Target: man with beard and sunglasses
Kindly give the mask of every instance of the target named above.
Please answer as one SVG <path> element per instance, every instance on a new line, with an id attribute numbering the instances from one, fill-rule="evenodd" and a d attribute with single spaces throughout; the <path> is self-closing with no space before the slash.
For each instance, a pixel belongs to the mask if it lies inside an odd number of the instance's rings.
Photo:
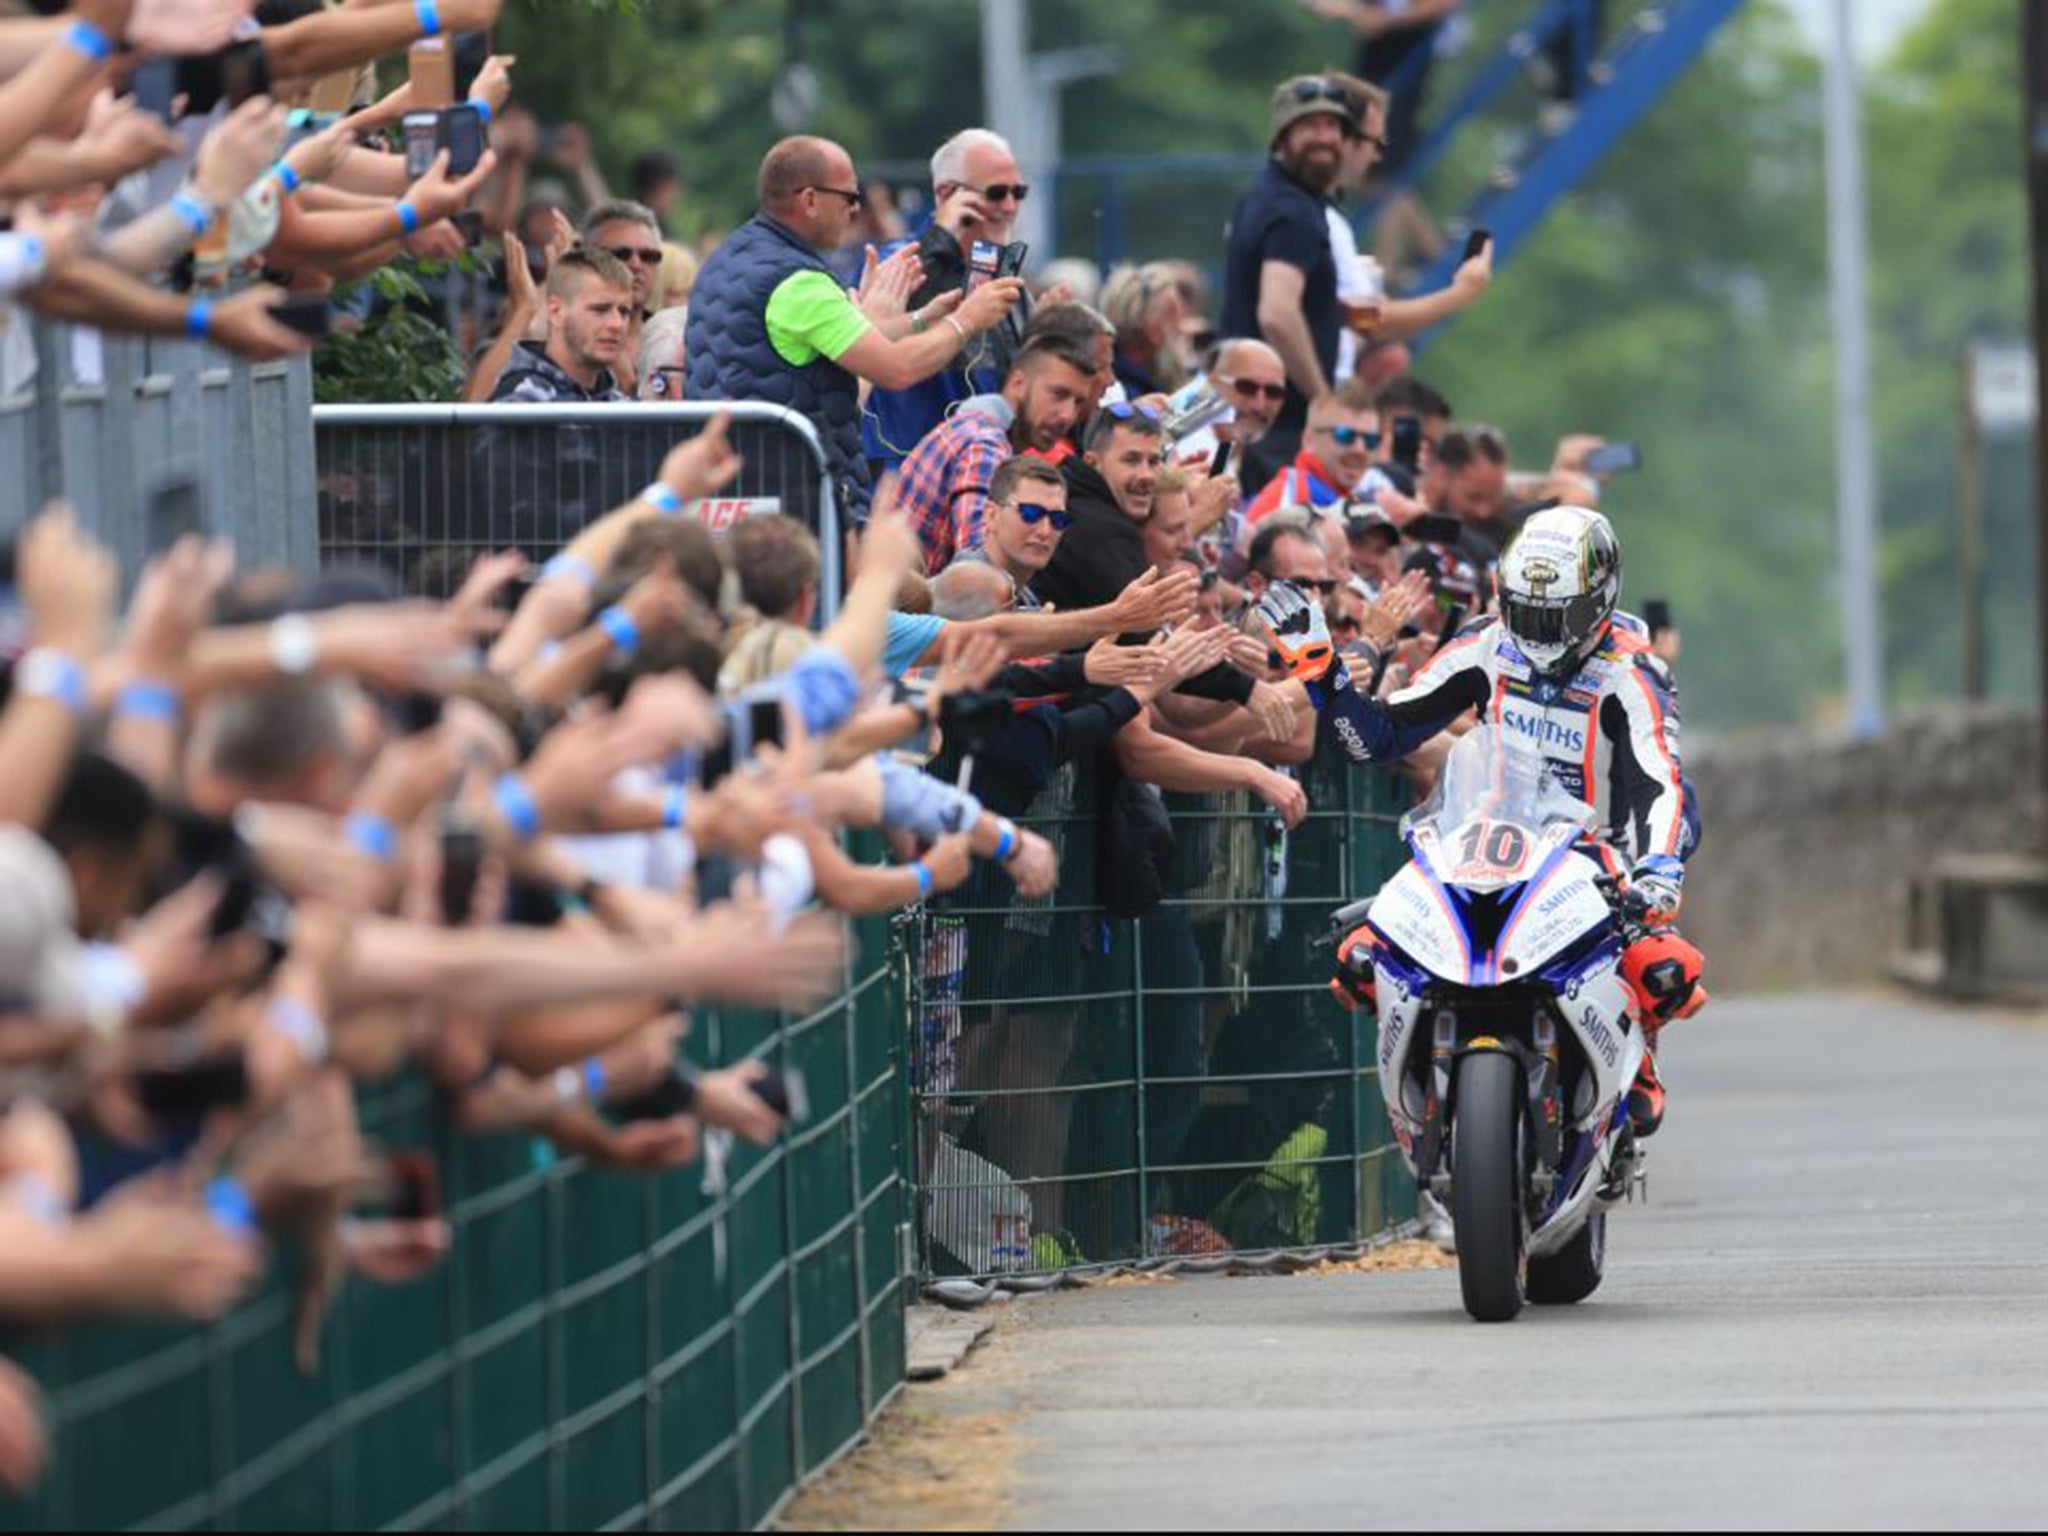
<path id="1" fill-rule="evenodd" d="M 1225 335 L 1261 337 L 1279 351 L 1285 367 L 1289 394 L 1274 427 L 1244 465 L 1247 487 L 1256 487 L 1288 460 L 1299 446 L 1309 402 L 1327 392 L 1343 327 L 1336 265 L 1329 238 L 1327 207 L 1344 171 L 1346 142 L 1361 131 L 1348 91 L 1324 76 L 1303 76 L 1283 82 L 1273 93 L 1271 159 L 1239 202 L 1229 224 L 1222 329 Z"/>

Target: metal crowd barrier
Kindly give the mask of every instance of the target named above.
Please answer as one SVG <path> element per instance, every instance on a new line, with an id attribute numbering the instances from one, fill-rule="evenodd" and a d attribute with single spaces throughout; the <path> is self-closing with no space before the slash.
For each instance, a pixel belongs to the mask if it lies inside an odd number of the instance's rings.
<path id="1" fill-rule="evenodd" d="M 516 548 L 539 560 L 553 554 L 588 523 L 636 496 L 655 476 L 667 454 L 724 409 L 732 414 L 731 440 L 745 463 L 734 486 L 700 506 L 700 514 L 717 531 L 748 515 L 778 511 L 802 519 L 820 537 L 825 563 L 822 592 L 838 593 L 841 550 L 837 496 L 816 431 L 806 417 L 782 407 L 759 403 L 666 405 L 324 406 L 314 409 L 321 560 L 383 564 L 421 595 L 446 596 L 481 553 Z"/>
<path id="2" fill-rule="evenodd" d="M 293 1368 L 291 1299 L 281 1282 L 211 1330 L 114 1326 L 0 1340 L 44 1386 L 57 1449 L 52 1469 L 33 1504 L 0 1503 L 0 1529 L 737 1529 L 764 1523 L 799 1480 L 845 1451 L 902 1382 L 910 1234 L 904 1192 L 903 985 L 886 918 L 858 924 L 859 958 L 841 998 L 802 1021 L 733 1012 L 700 1012 L 689 1049 L 699 1061 L 757 1056 L 806 1075 L 814 1118 L 765 1151 L 715 1140 L 701 1166 L 660 1178 L 587 1172 L 526 1137 L 454 1138 L 430 1085 L 413 1078 L 364 1095 L 365 1133 L 386 1147 L 438 1150 L 455 1239 L 452 1260 L 431 1278 L 401 1291 L 350 1282 L 326 1331 L 321 1372 L 307 1379 Z"/>
<path id="3" fill-rule="evenodd" d="M 1178 852 L 1169 898 L 1151 918 L 1109 922 L 1096 904 L 1096 810 L 1088 777 L 1074 775 L 1031 824 L 1061 846 L 1061 886 L 1049 902 L 1019 902 L 999 877 L 981 878 L 921 915 L 912 941 L 917 1044 L 913 1093 L 922 1279 L 1040 1275 L 1081 1267 L 1358 1243 L 1414 1217 L 1415 1188 L 1395 1146 L 1379 1092 L 1373 1020 L 1338 1008 L 1328 991 L 1331 952 L 1317 947 L 1332 910 L 1392 877 L 1404 856 L 1394 827 L 1409 797 L 1391 773 L 1320 764 L 1305 771 L 1311 817 L 1292 835 L 1250 796 L 1167 796 Z"/>
<path id="4" fill-rule="evenodd" d="M 34 376 L 13 393 L 0 393 L 0 538 L 9 535 L 51 499 L 63 495 L 131 573 L 140 570 L 149 552 L 145 510 L 150 492 L 174 477 L 198 481 L 207 531 L 235 542 L 245 568 L 261 565 L 313 566 L 316 556 L 310 416 L 313 395 L 309 360 L 251 366 L 194 342 L 105 336 L 93 329 L 37 323 L 23 336 L 10 329 L 27 324 L 19 311 L 0 311 L 0 380 L 19 357 L 35 359 Z"/>

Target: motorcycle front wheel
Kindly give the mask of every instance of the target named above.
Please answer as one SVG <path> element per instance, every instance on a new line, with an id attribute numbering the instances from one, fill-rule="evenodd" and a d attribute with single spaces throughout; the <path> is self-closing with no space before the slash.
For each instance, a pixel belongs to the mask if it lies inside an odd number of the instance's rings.
<path id="1" fill-rule="evenodd" d="M 1506 1322 L 1516 1317 L 1525 1303 L 1528 1281 L 1527 1225 L 1524 1213 L 1525 1161 L 1523 1118 L 1526 1094 L 1522 1069 L 1514 1057 L 1495 1051 L 1466 1056 L 1459 1066 L 1452 1129 L 1453 1216 L 1457 1235 L 1460 1283 L 1465 1307 L 1477 1322 Z"/>

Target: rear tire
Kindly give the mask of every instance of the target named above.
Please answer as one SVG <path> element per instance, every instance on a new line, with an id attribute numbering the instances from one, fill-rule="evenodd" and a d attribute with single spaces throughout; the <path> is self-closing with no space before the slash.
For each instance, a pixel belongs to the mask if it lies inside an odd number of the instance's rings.
<path id="1" fill-rule="evenodd" d="M 1453 1215 L 1457 1237 L 1461 1291 L 1466 1309 L 1477 1322 L 1506 1322 L 1516 1317 L 1524 1303 L 1528 1279 L 1527 1226 L 1524 1211 L 1524 1076 L 1516 1058 L 1502 1053 L 1485 1052 L 1465 1057 L 1458 1070 L 1452 1142 Z"/>
<path id="2" fill-rule="evenodd" d="M 1604 1272 L 1606 1212 L 1596 1212 L 1570 1242 L 1552 1255 L 1531 1259 L 1526 1292 L 1528 1302 L 1540 1305 L 1570 1305 L 1585 1299 L 1600 1287 Z"/>

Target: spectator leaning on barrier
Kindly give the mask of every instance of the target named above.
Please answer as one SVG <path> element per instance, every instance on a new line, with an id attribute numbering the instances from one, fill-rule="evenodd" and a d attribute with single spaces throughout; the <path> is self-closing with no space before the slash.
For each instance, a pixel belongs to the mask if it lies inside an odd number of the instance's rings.
<path id="1" fill-rule="evenodd" d="M 1005 380 L 1001 393 L 968 400 L 922 441 L 902 466 L 897 498 L 919 533 L 927 574 L 937 574 L 961 551 L 980 543 L 992 479 L 1005 461 L 1022 452 L 1047 453 L 1064 441 L 1084 416 L 1091 387 L 1091 358 L 1050 339 L 1037 339 L 1025 347 Z"/>
<path id="2" fill-rule="evenodd" d="M 1031 585 L 1053 557 L 1071 521 L 1065 479 L 1057 468 L 1036 457 L 1019 456 L 1006 461 L 995 473 L 989 488 L 981 542 L 959 552 L 954 562 L 988 563 L 1007 575 L 1015 585 L 1015 606 L 1026 612 L 1043 606 Z"/>
<path id="3" fill-rule="evenodd" d="M 628 399 L 613 373 L 625 354 L 635 315 L 632 275 L 617 259 L 604 252 L 578 246 L 558 259 L 546 282 L 547 341 L 520 341 L 491 395 L 495 402 L 521 404 L 612 403 Z"/>
<path id="4" fill-rule="evenodd" d="M 908 301 L 914 309 L 930 306 L 949 294 L 966 291 L 988 278 L 992 250 L 998 266 L 1014 239 L 1015 221 L 1030 190 L 1006 139 L 979 126 L 954 134 L 932 155 L 931 168 L 934 207 L 927 223 L 907 248 L 914 252 L 920 278 Z M 867 399 L 863 429 L 869 457 L 878 467 L 898 464 L 962 401 L 997 390 L 1023 346 L 1031 308 L 1028 300 L 932 377 L 905 389 L 876 388 Z"/>
<path id="5" fill-rule="evenodd" d="M 1280 353 L 1287 371 L 1289 395 L 1272 431 L 1252 456 L 1261 473 L 1245 478 L 1253 489 L 1297 451 L 1309 401 L 1327 392 L 1343 323 L 1326 209 L 1343 173 L 1346 142 L 1360 130 L 1348 92 L 1327 77 L 1308 75 L 1285 81 L 1273 91 L 1269 162 L 1233 211 L 1228 230 L 1222 331 L 1227 335 L 1263 338 Z"/>
<path id="6" fill-rule="evenodd" d="M 872 273 L 871 315 L 840 284 L 823 257 L 843 244 L 862 197 L 848 152 L 825 139 L 799 137 L 782 140 L 764 158 L 758 180 L 759 210 L 708 259 L 697 279 L 687 337 L 692 398 L 699 400 L 765 400 L 794 408 L 819 427 L 830 471 L 842 484 L 845 511 L 856 521 L 866 518 L 872 480 L 860 440 L 860 380 L 899 390 L 932 376 L 975 336 L 999 324 L 1024 291 L 1018 279 L 994 280 L 963 300 L 945 297 L 921 310 L 907 312 L 902 303 L 915 258 L 891 258 L 899 265 Z M 894 300 L 878 295 L 894 284 Z"/>

